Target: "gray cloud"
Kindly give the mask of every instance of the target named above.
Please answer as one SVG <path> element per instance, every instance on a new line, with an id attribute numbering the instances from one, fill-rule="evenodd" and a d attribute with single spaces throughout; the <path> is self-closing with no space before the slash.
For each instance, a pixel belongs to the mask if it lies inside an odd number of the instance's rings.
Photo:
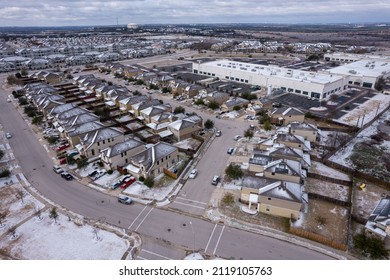
<path id="1" fill-rule="evenodd" d="M 156 23 L 238 23 L 242 22 L 297 23 L 311 23 L 356 22 L 373 22 L 388 21 L 390 12 L 390 1 L 347 0 L 343 1 L 335 0 L 315 0 L 311 1 L 301 0 L 238 0 L 234 1 L 218 0 L 147 0 L 117 1 L 95 0 L 91 1 L 69 0 L 49 0 L 31 1 L 21 0 L 17 1 L 1 0 L 0 5 L 0 26 L 77 25 L 98 25 L 116 24 L 117 17 L 121 25 L 130 22 L 136 22 L 141 24 Z"/>

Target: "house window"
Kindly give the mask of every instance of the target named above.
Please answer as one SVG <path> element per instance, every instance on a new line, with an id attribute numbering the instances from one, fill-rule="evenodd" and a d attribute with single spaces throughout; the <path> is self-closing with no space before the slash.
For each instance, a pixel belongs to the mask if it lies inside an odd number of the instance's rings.
<path id="1" fill-rule="evenodd" d="M 108 143 L 110 143 L 110 139 L 108 139 Z"/>
<path id="2" fill-rule="evenodd" d="M 93 148 L 91 151 L 92 156 L 96 155 L 95 154 L 95 152 Z"/>
<path id="3" fill-rule="evenodd" d="M 271 198 L 270 197 L 267 198 L 270 202 Z"/>
<path id="4" fill-rule="evenodd" d="M 266 206 L 266 211 L 270 211 L 270 206 Z"/>
<path id="5" fill-rule="evenodd" d="M 275 172 L 272 172 L 273 177 L 275 174 Z"/>
<path id="6" fill-rule="evenodd" d="M 161 160 L 162 164 L 163 162 L 163 157 Z"/>
<path id="7" fill-rule="evenodd" d="M 159 165 L 159 161 L 157 161 L 157 165 Z"/>
<path id="8" fill-rule="evenodd" d="M 121 153 L 121 157 L 123 157 L 123 153 Z"/>
<path id="9" fill-rule="evenodd" d="M 97 145 L 100 146 L 100 142 L 97 142 Z"/>
<path id="10" fill-rule="evenodd" d="M 126 157 L 125 162 L 126 163 L 128 163 L 128 159 Z"/>
<path id="11" fill-rule="evenodd" d="M 103 144 L 105 144 L 105 140 L 103 140 Z"/>

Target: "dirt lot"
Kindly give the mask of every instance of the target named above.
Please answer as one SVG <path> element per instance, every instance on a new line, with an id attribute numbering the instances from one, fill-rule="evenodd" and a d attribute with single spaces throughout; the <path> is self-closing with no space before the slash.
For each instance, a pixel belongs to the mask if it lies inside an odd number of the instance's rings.
<path id="1" fill-rule="evenodd" d="M 366 183 L 366 188 L 363 190 L 357 187 L 353 188 L 352 203 L 352 214 L 360 218 L 367 219 L 382 197 L 386 195 L 390 195 L 390 191 L 370 183 Z M 359 180 L 358 186 L 364 181 Z"/>
<path id="2" fill-rule="evenodd" d="M 340 243 L 346 244 L 348 236 L 348 209 L 344 207 L 338 206 L 331 203 L 319 200 L 311 199 L 309 201 L 308 210 L 306 214 L 302 214 L 299 220 L 293 224 L 294 227 L 303 229 L 323 236 L 331 240 L 336 241 Z"/>
<path id="3" fill-rule="evenodd" d="M 310 178 L 309 178 L 305 187 L 305 191 L 308 192 L 317 194 L 325 196 L 336 199 L 338 200 L 347 202 L 348 201 L 349 189 L 351 189 L 347 186 L 342 185 L 328 182 L 316 179 Z"/>

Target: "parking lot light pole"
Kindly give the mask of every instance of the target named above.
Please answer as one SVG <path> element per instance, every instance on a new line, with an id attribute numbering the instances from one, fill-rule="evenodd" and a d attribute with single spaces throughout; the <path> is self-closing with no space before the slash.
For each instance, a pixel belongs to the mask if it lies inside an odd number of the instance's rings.
<path id="1" fill-rule="evenodd" d="M 195 233 L 193 228 L 192 221 L 189 222 L 190 224 L 193 236 L 193 251 L 192 249 L 193 253 L 193 256 L 195 256 Z"/>

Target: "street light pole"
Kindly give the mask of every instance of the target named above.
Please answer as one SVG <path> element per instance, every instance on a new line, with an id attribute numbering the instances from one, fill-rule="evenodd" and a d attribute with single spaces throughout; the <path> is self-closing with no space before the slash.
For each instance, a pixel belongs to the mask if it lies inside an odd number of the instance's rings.
<path id="1" fill-rule="evenodd" d="M 192 221 L 189 222 L 190 224 L 193 236 L 193 251 L 192 249 L 193 253 L 193 256 L 195 256 L 195 233 L 193 228 Z"/>

